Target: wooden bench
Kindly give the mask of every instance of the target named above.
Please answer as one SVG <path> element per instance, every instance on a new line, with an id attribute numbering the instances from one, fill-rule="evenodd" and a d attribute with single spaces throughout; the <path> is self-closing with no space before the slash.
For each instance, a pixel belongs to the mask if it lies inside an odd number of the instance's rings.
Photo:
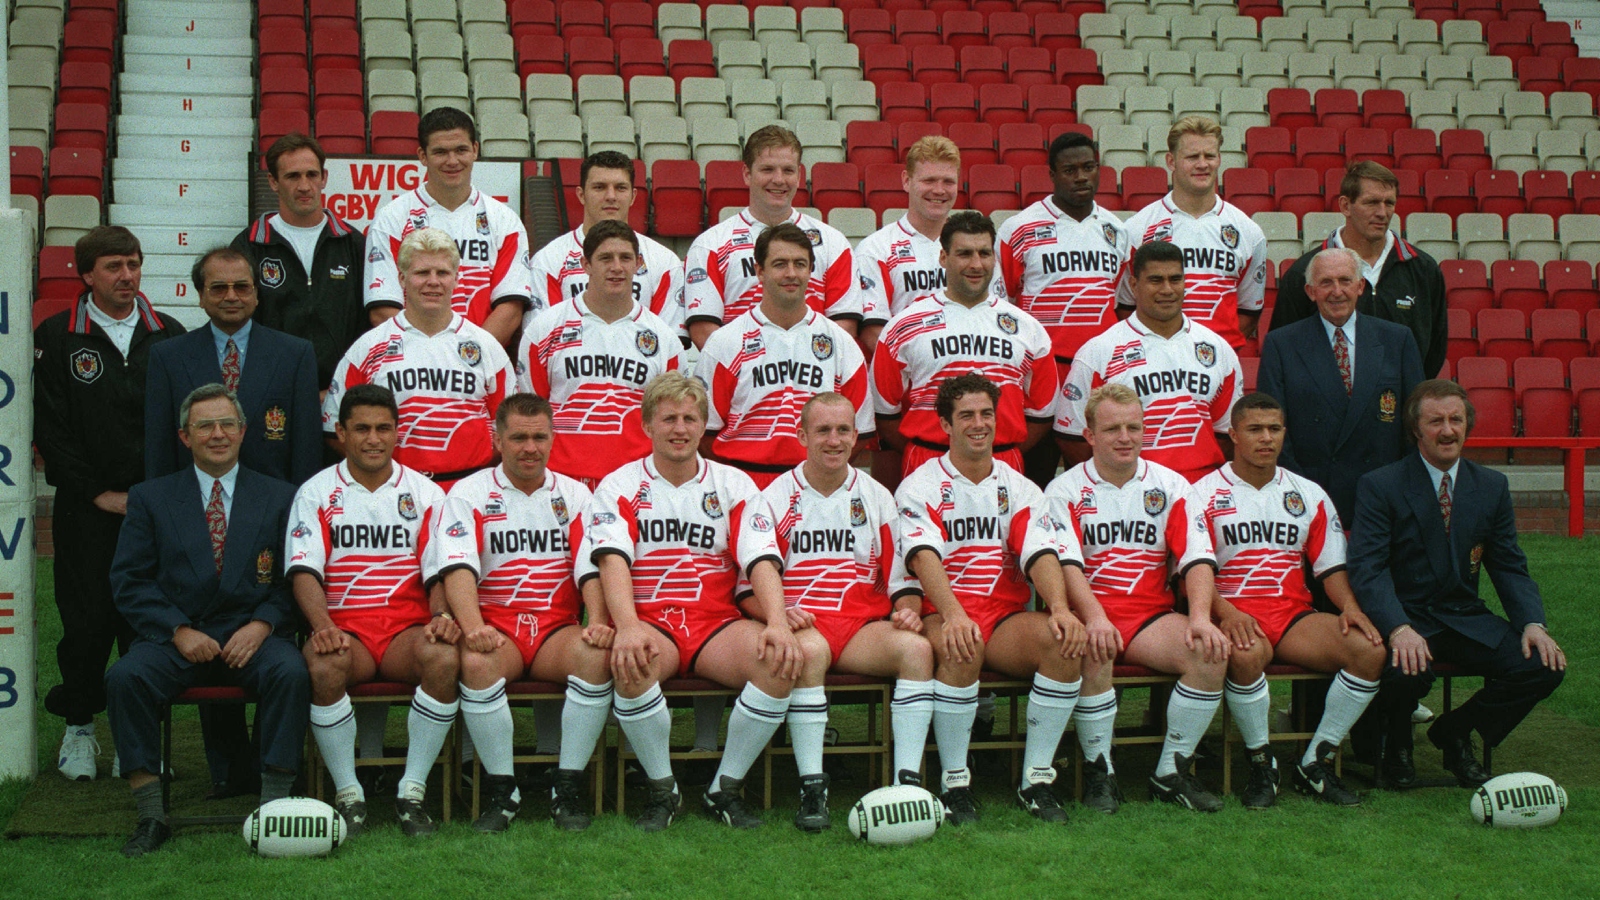
<path id="1" fill-rule="evenodd" d="M 561 702 L 565 700 L 566 685 L 550 682 L 520 681 L 506 684 L 507 703 L 515 705 L 547 700 Z M 607 750 L 606 732 L 602 731 L 591 759 L 593 766 L 591 789 L 594 796 L 594 813 L 599 816 L 603 811 L 603 795 L 605 784 L 605 762 Z M 514 747 L 512 764 L 524 763 L 556 765 L 559 761 L 559 754 L 539 754 L 534 747 Z M 475 754 L 470 766 L 472 785 L 469 801 L 472 820 L 476 820 L 481 811 L 481 784 L 482 768 Z M 461 745 L 467 733 L 465 727 L 458 727 L 456 731 L 457 741 L 456 759 L 461 759 Z M 524 807 L 534 798 L 524 796 L 522 800 Z M 467 770 L 468 763 L 462 763 L 463 771 Z"/>
<path id="2" fill-rule="evenodd" d="M 452 821 L 455 788 L 459 781 L 460 764 L 457 732 L 462 729 L 458 721 L 452 728 L 435 763 L 442 768 L 442 821 Z M 411 684 L 375 681 L 349 687 L 348 693 L 353 706 L 375 703 L 409 705 L 417 688 Z M 306 771 L 311 794 L 317 799 L 326 801 L 325 768 L 313 740 L 307 758 Z M 383 756 L 373 758 L 357 757 L 356 768 L 378 766 L 404 766 L 406 762 L 404 748 L 395 756 L 386 745 Z"/>

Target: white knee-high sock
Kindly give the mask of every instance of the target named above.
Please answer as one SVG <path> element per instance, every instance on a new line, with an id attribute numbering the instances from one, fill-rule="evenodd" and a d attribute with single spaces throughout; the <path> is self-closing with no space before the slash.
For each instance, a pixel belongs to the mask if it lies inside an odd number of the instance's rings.
<path id="1" fill-rule="evenodd" d="M 1023 761 L 1022 786 L 1026 787 L 1034 781 L 1043 780 L 1044 770 L 1049 770 L 1048 782 L 1054 779 L 1053 761 L 1055 753 L 1079 699 L 1081 678 L 1070 682 L 1059 682 L 1036 672 L 1028 701 L 1028 725 Z M 1037 773 L 1041 776 L 1037 780 L 1033 776 Z"/>
<path id="2" fill-rule="evenodd" d="M 1379 682 L 1362 679 L 1344 670 L 1339 670 L 1327 692 L 1324 714 L 1302 759 L 1302 764 L 1309 764 L 1317 759 L 1317 748 L 1326 743 L 1337 749 L 1379 690 Z"/>
<path id="3" fill-rule="evenodd" d="M 353 707 L 347 694 L 334 703 L 326 706 L 310 705 L 310 721 L 319 754 L 328 769 L 337 794 L 353 790 L 357 793 L 357 799 L 364 799 L 364 793 L 356 777 L 355 764 L 355 747 L 357 728 Z"/>
<path id="4" fill-rule="evenodd" d="M 937 740 L 942 771 L 949 772 L 966 770 L 972 724 L 976 716 L 978 689 L 977 683 L 964 687 L 956 687 L 935 679 L 934 693 L 933 729 Z"/>
<path id="5" fill-rule="evenodd" d="M 505 680 L 501 678 L 488 688 L 476 690 L 460 684 L 460 709 L 468 734 L 472 736 L 479 762 L 489 775 L 508 776 L 513 774 L 513 721 L 505 691 Z"/>
<path id="6" fill-rule="evenodd" d="M 773 697 L 763 692 L 753 684 L 747 683 L 734 705 L 730 718 L 726 745 L 716 776 L 712 782 L 712 790 L 718 790 L 724 777 L 741 781 L 746 777 L 750 768 L 785 718 L 790 704 L 790 697 Z"/>
<path id="7" fill-rule="evenodd" d="M 1229 679 L 1225 681 L 1224 695 L 1228 708 L 1247 750 L 1258 750 L 1268 744 L 1270 703 L 1271 699 L 1265 676 L 1261 675 L 1252 685 L 1242 686 Z"/>
<path id="8" fill-rule="evenodd" d="M 902 770 L 919 774 L 925 751 L 928 734 L 934 713 L 934 682 L 899 679 L 896 683 L 891 706 L 891 723 L 894 745 L 894 767 L 896 780 Z"/>
<path id="9" fill-rule="evenodd" d="M 365 759 L 374 759 L 384 756 L 384 751 L 387 717 L 391 704 L 387 703 L 365 703 L 355 710 L 355 718 L 359 756 Z"/>
<path id="10" fill-rule="evenodd" d="M 1155 772 L 1158 778 L 1177 772 L 1175 755 L 1191 757 L 1212 720 L 1222 700 L 1222 693 L 1207 691 L 1189 686 L 1180 681 L 1173 689 L 1167 708 L 1167 731 Z"/>
<path id="11" fill-rule="evenodd" d="M 1080 747 L 1086 762 L 1092 763 L 1104 756 L 1108 772 L 1115 772 L 1111 759 L 1112 740 L 1118 708 L 1117 692 L 1113 689 L 1095 695 L 1081 696 L 1074 711 L 1074 715 Z"/>
<path id="12" fill-rule="evenodd" d="M 823 755 L 829 711 L 829 706 L 825 690 L 822 686 L 801 688 L 797 686 L 791 693 L 786 719 L 795 755 L 798 774 L 802 776 L 821 774 L 823 770 Z"/>
<path id="13" fill-rule="evenodd" d="M 655 780 L 672 777 L 670 755 L 671 716 L 659 683 L 637 697 L 631 698 L 615 695 L 614 708 L 619 724 L 630 743 L 641 765 L 649 778 Z"/>
<path id="14" fill-rule="evenodd" d="M 459 701 L 443 702 L 432 697 L 419 687 L 414 694 L 407 723 L 409 745 L 405 772 L 396 790 L 400 796 L 420 797 L 424 790 L 428 774 L 438 757 L 459 709 Z"/>
<path id="15" fill-rule="evenodd" d="M 559 768 L 571 770 L 584 769 L 605 726 L 613 704 L 613 683 L 609 681 L 598 685 L 589 683 L 575 676 L 568 676 L 568 685 L 560 719 L 561 730 Z"/>

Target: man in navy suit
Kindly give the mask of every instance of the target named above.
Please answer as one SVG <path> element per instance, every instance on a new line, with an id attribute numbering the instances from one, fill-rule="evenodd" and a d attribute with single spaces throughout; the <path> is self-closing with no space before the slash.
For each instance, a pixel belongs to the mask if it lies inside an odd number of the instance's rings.
<path id="1" fill-rule="evenodd" d="M 1407 448 L 1399 417 L 1400 404 L 1425 377 L 1415 339 L 1406 327 L 1355 311 L 1365 283 L 1361 275 L 1359 258 L 1349 249 L 1333 248 L 1318 252 L 1309 265 L 1306 288 L 1319 315 L 1270 331 L 1264 342 L 1257 387 L 1284 405 L 1287 430 L 1279 464 L 1318 483 L 1329 495 L 1343 523 L 1351 522 L 1357 481 L 1363 474 L 1401 458 Z"/>
<path id="2" fill-rule="evenodd" d="M 190 275 L 210 322 L 152 353 L 146 388 L 145 445 L 145 478 L 155 478 L 188 467 L 191 454 L 178 439 L 177 407 L 192 389 L 204 384 L 220 383 L 237 395 L 247 422 L 240 459 L 248 468 L 298 486 L 322 467 L 322 437 L 315 352 L 309 341 L 251 322 L 258 301 L 251 263 L 236 250 L 218 247 L 200 257 Z"/>
<path id="3" fill-rule="evenodd" d="M 250 261 L 235 249 L 216 248 L 198 258 L 190 275 L 210 324 L 159 346 L 160 353 L 152 352 L 146 384 L 145 478 L 155 478 L 190 467 L 192 455 L 179 439 L 178 407 L 190 392 L 201 385 L 219 383 L 235 393 L 245 413 L 246 427 L 239 459 L 248 469 L 298 485 L 320 469 L 323 457 L 316 359 L 312 343 L 251 321 L 259 300 Z M 240 707 L 225 704 L 203 706 L 200 713 L 214 799 L 256 792 L 256 758 Z"/>
<path id="4" fill-rule="evenodd" d="M 1474 411 L 1463 387 L 1441 379 L 1422 382 L 1405 403 L 1404 424 L 1418 451 L 1363 477 L 1357 487 L 1356 512 L 1349 558 L 1352 587 L 1363 610 L 1387 640 L 1392 654 L 1378 702 L 1391 694 L 1390 708 L 1408 711 L 1432 687 L 1431 661 L 1444 661 L 1484 676 L 1484 688 L 1456 709 L 1439 717 L 1427 732 L 1430 740 L 1442 750 L 1444 765 L 1464 787 L 1475 788 L 1490 777 L 1472 745 L 1473 730 L 1490 749 L 1500 743 L 1533 708 L 1562 682 L 1567 661 L 1546 627 L 1542 598 L 1517 541 L 1507 477 L 1460 457 L 1474 421 Z M 1486 567 L 1509 620 L 1491 613 L 1478 594 L 1479 574 Z"/>
<path id="5" fill-rule="evenodd" d="M 158 775 L 161 766 L 159 724 L 169 701 L 191 686 L 215 682 L 238 684 L 258 697 L 263 751 L 262 802 L 288 796 L 300 764 L 309 714 L 310 682 L 303 658 L 291 639 L 293 600 L 283 572 L 282 543 L 295 488 L 239 465 L 239 453 L 247 425 L 238 400 L 220 384 L 200 386 L 182 402 L 180 439 L 192 453 L 194 466 L 133 486 L 110 574 L 115 605 L 137 634 L 133 646 L 105 675 L 113 736 L 138 809 L 138 827 L 121 852 L 133 858 L 158 849 L 170 836 Z"/>

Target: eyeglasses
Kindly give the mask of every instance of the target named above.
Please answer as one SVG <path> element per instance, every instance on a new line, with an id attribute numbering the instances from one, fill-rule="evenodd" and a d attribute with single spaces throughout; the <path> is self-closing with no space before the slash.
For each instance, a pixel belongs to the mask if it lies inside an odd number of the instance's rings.
<path id="1" fill-rule="evenodd" d="M 219 429 L 224 435 L 233 435 L 239 433 L 243 423 L 238 418 L 222 418 L 195 421 L 190 423 L 190 431 L 206 436 Z"/>
<path id="2" fill-rule="evenodd" d="M 230 292 L 242 297 L 253 295 L 255 291 L 254 283 L 247 281 L 224 283 L 220 282 L 207 284 L 205 288 L 206 294 L 213 299 L 225 299 Z"/>

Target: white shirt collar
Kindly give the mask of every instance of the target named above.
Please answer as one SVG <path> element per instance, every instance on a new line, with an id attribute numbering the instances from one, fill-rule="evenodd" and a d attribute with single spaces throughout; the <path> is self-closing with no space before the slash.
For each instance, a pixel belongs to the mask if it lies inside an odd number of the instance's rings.
<path id="1" fill-rule="evenodd" d="M 1453 499 L 1457 490 L 1458 482 L 1459 460 L 1446 471 L 1438 469 L 1424 457 L 1421 458 L 1432 483 L 1434 496 L 1437 496 L 1442 479 L 1447 473 L 1451 481 L 1451 494 Z"/>
<path id="2" fill-rule="evenodd" d="M 1390 229 L 1386 234 L 1384 248 L 1375 262 L 1369 265 L 1366 260 L 1357 253 L 1364 279 L 1375 289 L 1388 256 L 1396 244 L 1396 234 Z M 1342 228 L 1335 230 L 1330 241 L 1334 246 L 1344 248 L 1341 235 Z"/>
<path id="3" fill-rule="evenodd" d="M 240 465 L 236 462 L 230 470 L 219 478 L 215 478 L 196 466 L 194 470 L 200 485 L 202 505 L 209 504 L 214 483 L 220 482 L 222 486 L 223 502 L 225 510 L 231 514 L 231 502 L 234 496 L 235 487 Z"/>
<path id="4" fill-rule="evenodd" d="M 1319 316 L 1319 320 L 1323 325 L 1326 337 L 1332 343 L 1335 339 L 1335 328 L 1343 328 L 1348 346 L 1353 350 L 1356 336 L 1356 322 L 1358 314 L 1353 312 L 1350 318 L 1341 326 L 1335 326 L 1325 318 Z"/>

